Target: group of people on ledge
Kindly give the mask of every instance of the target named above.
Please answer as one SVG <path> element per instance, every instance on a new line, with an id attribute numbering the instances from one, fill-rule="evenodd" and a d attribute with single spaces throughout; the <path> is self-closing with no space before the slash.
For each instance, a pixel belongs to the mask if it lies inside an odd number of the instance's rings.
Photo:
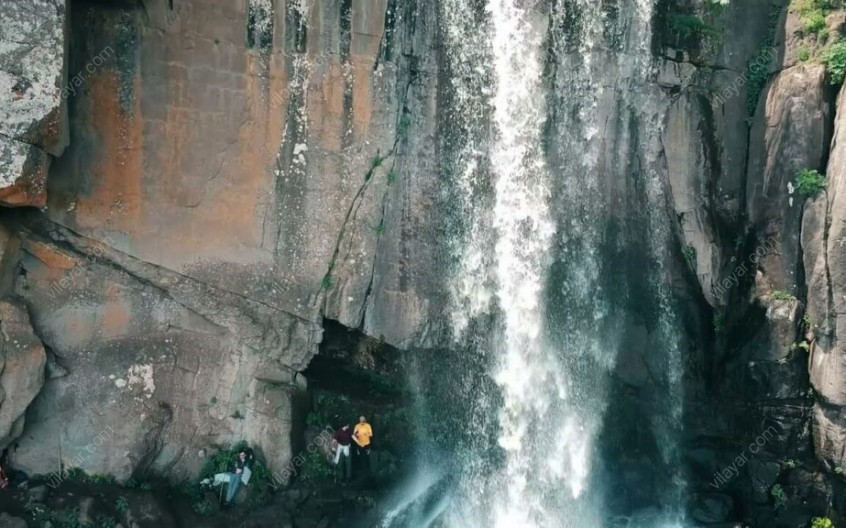
<path id="1" fill-rule="evenodd" d="M 372 428 L 364 416 L 360 416 L 358 422 L 352 430 L 348 423 L 336 431 L 333 437 L 332 448 L 334 452 L 334 461 L 336 472 L 342 482 L 348 482 L 352 479 L 353 461 L 352 445 L 355 444 L 355 455 L 357 470 L 361 472 L 362 477 L 370 474 L 370 456 L 373 433 Z M 199 483 L 205 487 L 214 487 L 224 485 L 225 493 L 223 504 L 225 508 L 231 505 L 241 485 L 248 485 L 251 476 L 254 457 L 252 449 L 246 447 L 239 450 L 225 472 L 216 474 L 213 478 L 205 478 Z"/>
<path id="2" fill-rule="evenodd" d="M 352 479 L 353 460 L 351 449 L 354 442 L 355 446 L 356 470 L 361 472 L 364 477 L 370 474 L 370 457 L 373 429 L 364 416 L 360 416 L 358 422 L 352 430 L 348 424 L 344 424 L 334 433 L 333 440 L 334 462 L 336 469 L 336 476 L 340 478 L 341 482 L 348 482 Z"/>

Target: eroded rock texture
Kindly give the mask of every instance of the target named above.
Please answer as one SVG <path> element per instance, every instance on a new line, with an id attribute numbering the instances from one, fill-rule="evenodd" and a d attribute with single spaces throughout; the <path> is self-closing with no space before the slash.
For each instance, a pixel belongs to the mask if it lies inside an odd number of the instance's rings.
<path id="1" fill-rule="evenodd" d="M 46 198 L 45 189 L 48 169 L 52 158 L 61 154 L 68 141 L 65 98 L 63 92 L 65 75 L 66 5 L 64 0 L 8 0 L 3 3 L 0 19 L 0 204 L 8 206 L 34 205 L 44 206 Z"/>
<path id="2" fill-rule="evenodd" d="M 126 476 L 151 471 L 176 476 L 195 472 L 203 462 L 200 451 L 243 439 L 259 446 L 274 469 L 283 467 L 291 457 L 292 401 L 306 387 L 301 372 L 320 342 L 324 316 L 403 348 L 433 342 L 440 295 L 433 287 L 436 218 L 431 204 L 438 191 L 432 157 L 435 101 L 434 8 L 383 1 L 315 2 L 308 8 L 282 2 L 78 2 L 72 3 L 69 78 L 80 80 L 70 95 L 72 144 L 51 173 L 46 217 L 21 215 L 13 227 L 23 241 L 15 290 L 29 306 L 37 332 L 52 353 L 54 373 L 31 410 L 31 426 L 21 440 L 16 461 L 26 471 L 44 473 L 70 461 L 108 426 L 112 447 L 82 455 L 82 470 Z"/>

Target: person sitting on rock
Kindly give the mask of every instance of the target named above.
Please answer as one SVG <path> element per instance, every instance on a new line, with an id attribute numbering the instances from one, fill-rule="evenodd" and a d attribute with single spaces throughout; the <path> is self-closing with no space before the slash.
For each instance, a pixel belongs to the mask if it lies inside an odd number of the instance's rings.
<path id="1" fill-rule="evenodd" d="M 370 473 L 370 462 L 369 458 L 371 441 L 373 434 L 371 425 L 366 420 L 365 416 L 359 416 L 359 424 L 356 424 L 353 435 L 353 441 L 357 444 L 356 451 L 356 455 L 363 467 L 365 475 Z"/>
<path id="2" fill-rule="evenodd" d="M 0 489 L 4 489 L 8 488 L 9 484 L 8 480 L 4 471 L 4 470 L 3 466 L 0 466 Z"/>
<path id="3" fill-rule="evenodd" d="M 246 485 L 250 479 L 252 460 L 253 458 L 251 449 L 244 448 L 239 451 L 231 465 L 232 470 L 229 474 L 228 487 L 224 504 L 226 506 L 230 506 L 242 482 Z"/>
<path id="4" fill-rule="evenodd" d="M 251 449 L 245 448 L 239 451 L 232 462 L 230 466 L 231 471 L 217 474 L 212 478 L 205 478 L 200 483 L 201 486 L 215 487 L 225 483 L 227 484 L 224 506 L 229 506 L 234 498 L 241 484 L 247 485 L 250 479 L 252 462 L 254 457 Z"/>
<path id="5" fill-rule="evenodd" d="M 352 464 L 350 449 L 352 441 L 352 432 L 349 425 L 345 424 L 334 434 L 333 439 L 335 443 L 334 450 L 334 463 L 336 467 L 336 471 L 341 473 L 341 481 L 345 482 L 351 479 L 351 462 Z"/>

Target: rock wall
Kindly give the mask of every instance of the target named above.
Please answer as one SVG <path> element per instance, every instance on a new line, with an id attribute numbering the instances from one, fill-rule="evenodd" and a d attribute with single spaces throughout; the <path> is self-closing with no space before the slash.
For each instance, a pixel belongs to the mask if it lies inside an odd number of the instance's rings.
<path id="1" fill-rule="evenodd" d="M 45 212 L 10 213 L 5 218 L 17 246 L 7 276 L 10 290 L 28 306 L 34 329 L 48 350 L 48 379 L 29 412 L 30 426 L 18 440 L 16 463 L 28 472 L 45 473 L 72 464 L 92 473 L 112 473 L 121 478 L 153 471 L 176 477 L 194 473 L 214 447 L 242 439 L 258 445 L 273 468 L 282 469 L 290 458 L 294 399 L 307 385 L 301 374 L 320 343 L 324 316 L 403 348 L 436 341 L 441 290 L 434 286 L 437 219 L 432 205 L 438 193 L 433 157 L 437 76 L 434 7 L 389 1 L 278 2 L 156 1 L 107 3 L 77 0 L 69 4 L 69 61 L 50 70 L 57 75 L 67 69 L 67 91 L 58 82 L 47 95 L 70 104 L 70 147 L 51 168 Z M 98 450 L 91 442 L 107 434 L 111 448 Z M 17 28 L 4 20 L 4 33 Z"/>
<path id="2" fill-rule="evenodd" d="M 65 84 L 66 1 L 35 0 L 29 3 L 14 0 L 4 3 L 2 24 L 0 22 L 0 91 L 3 95 L 0 101 L 0 159 L 4 160 L 0 168 L 0 204 L 7 206 L 44 206 L 46 197 L 45 186 L 49 167 L 53 158 L 61 155 L 68 142 L 68 134 Z"/>
<path id="3" fill-rule="evenodd" d="M 437 2 L 402 0 L 331 0 L 316 2 L 192 0 L 54 1 L 10 1 L 0 25 L 0 203 L 37 206 L 42 210 L 3 211 L 0 320 L 5 345 L 0 356 L 0 448 L 17 441 L 17 462 L 26 472 L 47 473 L 68 464 L 121 478 L 152 472 L 176 478 L 196 472 L 208 450 L 243 438 L 259 446 L 274 469 L 282 468 L 291 457 L 297 396 L 308 385 L 301 373 L 318 350 L 325 317 L 403 350 L 431 349 L 444 344 L 444 192 L 440 187 L 442 139 L 449 129 Z M 797 10 L 780 0 L 731 1 L 722 11 L 710 12 L 703 1 L 658 2 L 653 53 L 657 70 L 648 96 L 654 124 L 654 162 L 670 190 L 664 214 L 674 240 L 668 281 L 681 311 L 685 354 L 685 458 L 695 511 L 714 522 L 751 518 L 762 526 L 808 518 L 833 506 L 845 511 L 842 472 L 846 464 L 846 363 L 840 341 L 844 279 L 840 274 L 843 184 L 843 103 L 818 60 L 800 61 L 800 48 L 822 49 L 805 33 Z M 650 334 L 641 320 L 628 331 L 633 345 L 617 366 L 620 399 L 638 394 L 618 410 L 649 413 Z M 603 147 L 604 177 L 617 174 L 614 164 L 636 151 L 619 153 L 610 147 L 642 141 L 626 130 L 628 106 L 616 100 L 601 102 L 616 136 Z M 694 12 L 721 30 L 721 39 L 684 34 L 673 28 L 672 15 Z M 809 201 L 795 193 L 797 171 L 826 168 L 827 192 Z M 647 213 L 627 180 L 602 182 L 625 206 L 607 214 Z M 768 433 L 745 473 L 714 486 L 714 478 Z M 771 488 L 783 485 L 791 508 L 773 510 Z M 840 32 L 844 16 L 837 10 L 827 18 L 831 34 Z M 643 227 L 621 221 L 631 242 Z M 99 449 L 96 439 L 107 437 L 111 448 Z"/>

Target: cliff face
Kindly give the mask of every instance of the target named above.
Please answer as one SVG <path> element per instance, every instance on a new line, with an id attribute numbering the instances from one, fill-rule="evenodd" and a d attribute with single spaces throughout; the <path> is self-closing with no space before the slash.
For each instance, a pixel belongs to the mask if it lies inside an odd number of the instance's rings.
<path id="1" fill-rule="evenodd" d="M 336 0 L 316 2 L 179 0 L 41 2 L 25 10 L 14 0 L 0 23 L 0 173 L 3 205 L 39 206 L 41 210 L 3 212 L 2 300 L 5 370 L 0 369 L 0 447 L 18 441 L 17 463 L 28 472 L 47 473 L 70 461 L 92 473 L 190 475 L 197 471 L 208 448 L 244 439 L 259 446 L 274 469 L 287 465 L 299 430 L 297 404 L 308 383 L 301 374 L 321 343 L 324 317 L 409 352 L 449 345 L 445 311 L 450 265 L 445 241 L 455 203 L 441 179 L 457 142 L 449 79 L 462 71 L 443 56 L 444 14 L 439 3 L 398 0 Z M 648 54 L 656 72 L 648 89 L 625 85 L 640 63 L 589 73 L 598 87 L 616 86 L 596 103 L 605 135 L 584 148 L 600 151 L 596 187 L 608 200 L 578 211 L 610 218 L 620 233 L 612 256 L 630 260 L 652 250 L 640 240 L 652 215 L 666 220 L 669 261 L 665 269 L 684 335 L 684 426 L 682 455 L 697 516 L 714 520 L 752 519 L 761 524 L 845 509 L 842 470 L 846 465 L 846 362 L 843 349 L 842 238 L 846 175 L 842 119 L 846 106 L 818 60 L 799 60 L 803 50 L 818 51 L 797 10 L 780 1 L 733 2 L 715 13 L 699 2 L 659 2 Z M 660 404 L 649 381 L 659 359 L 650 355 L 658 335 L 645 304 L 634 308 L 616 364 L 609 417 L 650 416 Z M 656 203 L 636 180 L 613 179 L 621 163 L 635 173 L 650 164 L 669 192 Z M 808 200 L 796 191 L 795 175 L 806 168 L 826 173 L 826 191 Z M 679 30 L 675 17 L 695 13 L 720 30 L 720 39 Z M 548 148 L 553 159 L 579 124 L 561 110 Z M 738 478 L 713 480 L 765 435 L 766 439 Z M 551 105 L 567 109 L 569 76 L 562 72 L 552 83 Z M 773 511 L 770 490 L 777 483 L 785 488 L 790 508 Z M 110 448 L 85 451 L 93 439 L 108 429 Z M 836 10 L 827 17 L 832 36 L 839 32 L 843 16 Z M 627 455 L 607 446 L 609 456 L 638 469 Z M 626 24 L 611 21 L 608 26 L 625 37 Z M 554 193 L 563 204 L 565 182 Z M 640 270 L 614 273 L 642 278 Z M 630 427 L 606 435 L 624 437 Z"/>
<path id="2" fill-rule="evenodd" d="M 283 468 L 290 457 L 291 397 L 305 387 L 300 372 L 316 352 L 324 316 L 406 348 L 432 342 L 440 295 L 434 286 L 437 182 L 434 160 L 434 98 L 437 79 L 434 8 L 367 2 L 316 3 L 308 8 L 264 2 L 75 2 L 66 7 L 45 3 L 24 22 L 35 25 L 41 15 L 70 19 L 68 75 L 57 62 L 55 86 L 70 103 L 71 145 L 51 170 L 47 206 L 40 215 L 21 214 L 7 224 L 17 245 L 14 293 L 25 301 L 55 370 L 30 411 L 30 427 L 19 441 L 17 462 L 28 471 L 42 473 L 58 469 L 59 458 L 70 460 L 103 429 L 114 428 L 113 448 L 84 456 L 82 469 L 127 477 L 135 471 L 157 470 L 176 475 L 197 470 L 200 450 L 243 438 L 261 446 L 274 467 Z M 20 177 L 40 179 L 37 166 Z M 16 99 L 4 111 L 18 111 Z"/>

